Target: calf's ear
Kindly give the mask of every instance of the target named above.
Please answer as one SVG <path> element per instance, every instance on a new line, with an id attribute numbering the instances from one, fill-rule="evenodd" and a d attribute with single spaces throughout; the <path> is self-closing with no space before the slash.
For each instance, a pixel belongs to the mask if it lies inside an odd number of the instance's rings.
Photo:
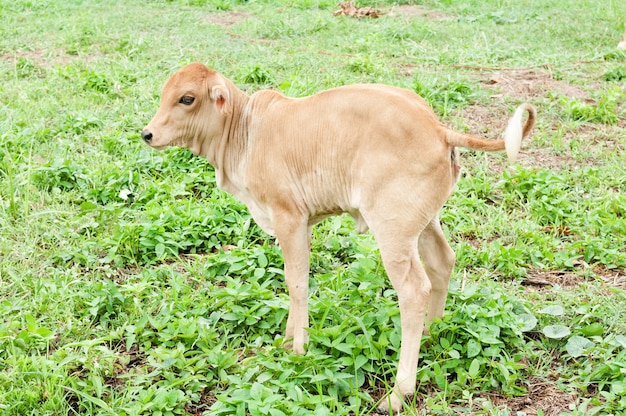
<path id="1" fill-rule="evenodd" d="M 210 97 L 214 102 L 216 106 L 222 115 L 230 115 L 232 107 L 229 92 L 225 85 L 221 84 L 211 86 L 210 93 Z"/>

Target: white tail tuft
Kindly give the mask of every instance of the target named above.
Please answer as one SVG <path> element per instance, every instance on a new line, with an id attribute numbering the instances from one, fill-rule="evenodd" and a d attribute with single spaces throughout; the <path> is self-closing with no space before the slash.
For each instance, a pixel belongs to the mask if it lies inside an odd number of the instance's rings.
<path id="1" fill-rule="evenodd" d="M 523 131 L 522 118 L 527 109 L 526 103 L 517 108 L 513 116 L 510 120 L 504 134 L 505 147 L 508 158 L 510 164 L 514 164 L 517 159 L 521 145 Z"/>

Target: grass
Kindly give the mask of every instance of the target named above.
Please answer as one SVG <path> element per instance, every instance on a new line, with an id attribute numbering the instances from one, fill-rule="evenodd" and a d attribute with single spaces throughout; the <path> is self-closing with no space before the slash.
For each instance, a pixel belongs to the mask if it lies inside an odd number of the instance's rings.
<path id="1" fill-rule="evenodd" d="M 139 132 L 156 111 L 162 84 L 175 69 L 194 60 L 208 63 L 248 92 L 271 87 L 294 97 L 349 83 L 380 82 L 412 89 L 423 95 L 449 126 L 492 137 L 499 133 L 514 106 L 528 100 L 538 108 L 539 123 L 517 166 L 507 168 L 503 156 L 463 152 L 465 175 L 440 216 L 458 258 L 445 315 L 423 340 L 415 399 L 406 406 L 405 414 L 622 414 L 626 404 L 626 195 L 624 54 L 614 50 L 623 29 L 626 4 L 618 1 L 504 2 L 428 0 L 374 20 L 334 16 L 335 0 L 305 0 L 293 2 L 203 0 L 141 1 L 0 1 L 0 316 L 0 414 L 7 415 L 242 415 L 369 414 L 392 381 L 399 349 L 399 311 L 371 235 L 356 235 L 350 218 L 331 218 L 314 229 L 310 303 L 310 342 L 306 356 L 294 356 L 281 347 L 288 302 L 279 248 L 252 221 L 244 205 L 216 188 L 211 166 L 180 148 L 156 153 L 141 143 Z M 391 3 L 363 0 L 357 5 L 387 8 Z"/>

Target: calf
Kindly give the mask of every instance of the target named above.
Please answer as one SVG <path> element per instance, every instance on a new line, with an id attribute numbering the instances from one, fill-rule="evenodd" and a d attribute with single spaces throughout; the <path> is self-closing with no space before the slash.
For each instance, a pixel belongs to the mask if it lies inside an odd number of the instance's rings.
<path id="1" fill-rule="evenodd" d="M 445 238 L 438 219 L 438 212 L 452 192 L 461 172 L 456 146 L 485 151 L 506 150 L 511 161 L 516 159 L 522 138 L 528 136 L 535 123 L 535 108 L 526 103 L 517 108 L 509 123 L 503 140 L 485 140 L 451 130 L 439 122 L 435 114 L 424 100 L 412 91 L 384 85 L 351 85 L 325 91 L 306 98 L 288 98 L 275 91 L 264 90 L 248 96 L 222 75 L 202 64 L 194 63 L 180 69 L 164 85 L 159 110 L 141 134 L 146 143 L 157 149 L 173 146 L 184 147 L 205 158 L 215 167 L 217 186 L 242 200 L 259 226 L 278 240 L 284 256 L 285 277 L 289 295 L 289 309 L 285 336 L 295 354 L 303 354 L 307 339 L 309 259 L 311 230 L 314 224 L 331 215 L 349 213 L 356 221 L 359 233 L 370 229 L 377 240 L 388 277 L 397 292 L 401 318 L 401 343 L 399 363 L 393 391 L 382 406 L 383 411 L 400 411 L 404 396 L 414 393 L 420 343 L 425 321 L 442 316 L 455 255 Z M 529 117 L 522 123 L 525 112 Z"/>

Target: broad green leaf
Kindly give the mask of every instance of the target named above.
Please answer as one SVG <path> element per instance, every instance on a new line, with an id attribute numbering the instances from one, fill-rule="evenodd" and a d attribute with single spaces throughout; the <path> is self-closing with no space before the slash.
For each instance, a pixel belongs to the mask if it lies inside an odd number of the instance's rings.
<path id="1" fill-rule="evenodd" d="M 287 387 L 286 392 L 286 396 L 293 401 L 302 401 L 303 399 L 303 393 L 302 389 L 298 386 L 290 383 Z"/>
<path id="2" fill-rule="evenodd" d="M 268 260 L 265 254 L 264 253 L 260 253 L 257 258 L 259 267 L 264 268 L 268 265 Z"/>
<path id="3" fill-rule="evenodd" d="M 231 264 L 231 265 L 228 272 L 230 273 L 234 273 L 239 271 L 246 267 L 247 265 L 247 263 L 243 260 L 239 260 L 241 261 Z"/>
<path id="4" fill-rule="evenodd" d="M 573 357 L 578 357 L 584 354 L 586 349 L 593 347 L 595 344 L 587 338 L 580 336 L 574 335 L 568 339 L 568 341 L 565 347 L 569 355 Z"/>
<path id="5" fill-rule="evenodd" d="M 553 316 L 561 316 L 564 314 L 564 310 L 562 306 L 558 305 L 552 305 L 543 308 L 539 311 L 540 313 Z"/>
<path id="6" fill-rule="evenodd" d="M 263 396 L 263 386 L 259 383 L 255 383 L 251 386 L 250 391 L 250 397 L 255 400 L 261 401 Z"/>
<path id="7" fill-rule="evenodd" d="M 233 312 L 227 312 L 222 315 L 222 319 L 228 321 L 239 321 L 243 318 L 241 314 Z"/>
<path id="8" fill-rule="evenodd" d="M 474 339 L 470 339 L 467 344 L 467 357 L 470 358 L 477 357 L 475 356 L 479 355 L 482 350 L 482 348 L 481 343 Z"/>
<path id="9" fill-rule="evenodd" d="M 551 325 L 544 327 L 542 332 L 545 336 L 552 339 L 560 339 L 570 335 L 571 331 L 570 331 L 569 327 L 561 325 Z"/>
<path id="10" fill-rule="evenodd" d="M 500 335 L 500 328 L 494 325 L 487 325 L 487 328 L 486 328 L 480 332 L 479 338 L 482 343 L 491 344 L 495 345 L 502 344 L 502 341 L 499 339 Z"/>
<path id="11" fill-rule="evenodd" d="M 97 208 L 97 205 L 94 203 L 90 201 L 86 201 L 82 203 L 81 203 L 80 207 L 81 211 L 89 211 Z"/>
<path id="12" fill-rule="evenodd" d="M 510 373 L 506 366 L 503 364 L 498 362 L 497 364 L 496 362 L 496 366 L 500 371 L 503 377 L 507 382 L 508 384 L 510 377 Z"/>
<path id="13" fill-rule="evenodd" d="M 626 336 L 622 335 L 618 335 L 615 337 L 615 341 L 623 348 L 626 349 Z"/>
<path id="14" fill-rule="evenodd" d="M 354 360 L 354 364 L 355 368 L 356 369 L 360 368 L 367 363 L 368 360 L 366 356 L 362 355 L 358 355 Z"/>
<path id="15" fill-rule="evenodd" d="M 47 337 L 53 333 L 53 331 L 47 328 L 43 327 L 39 327 L 35 332 L 39 335 L 43 337 Z"/>
<path id="16" fill-rule="evenodd" d="M 450 346 L 450 342 L 445 338 L 441 338 L 439 342 L 442 347 L 447 350 Z"/>
<path id="17" fill-rule="evenodd" d="M 604 327 L 599 323 L 592 323 L 581 328 L 581 331 L 583 335 L 588 336 L 594 336 L 601 335 L 604 331 Z"/>
<path id="18" fill-rule="evenodd" d="M 469 367 L 468 372 L 469 376 L 473 379 L 479 374 L 480 370 L 480 363 L 477 359 L 473 359 Z"/>
<path id="19" fill-rule="evenodd" d="M 264 383 L 269 380 L 271 380 L 273 376 L 272 375 L 270 372 L 263 372 L 257 376 L 256 381 L 259 383 Z"/>
<path id="20" fill-rule="evenodd" d="M 611 385 L 611 392 L 616 395 L 622 396 L 626 396 L 626 380 L 621 380 L 617 381 L 614 381 Z"/>
<path id="21" fill-rule="evenodd" d="M 165 250 L 165 245 L 161 243 L 157 243 L 155 247 L 155 254 L 157 258 L 159 258 L 163 257 Z"/>
<path id="22" fill-rule="evenodd" d="M 28 331 L 33 332 L 36 330 L 37 326 L 36 320 L 32 315 L 27 313 L 28 314 L 24 314 L 23 317 L 27 324 Z"/>
<path id="23" fill-rule="evenodd" d="M 533 330 L 536 326 L 538 322 L 536 318 L 533 314 L 521 314 L 517 316 L 519 320 L 522 325 L 521 330 L 523 332 L 527 332 Z"/>

